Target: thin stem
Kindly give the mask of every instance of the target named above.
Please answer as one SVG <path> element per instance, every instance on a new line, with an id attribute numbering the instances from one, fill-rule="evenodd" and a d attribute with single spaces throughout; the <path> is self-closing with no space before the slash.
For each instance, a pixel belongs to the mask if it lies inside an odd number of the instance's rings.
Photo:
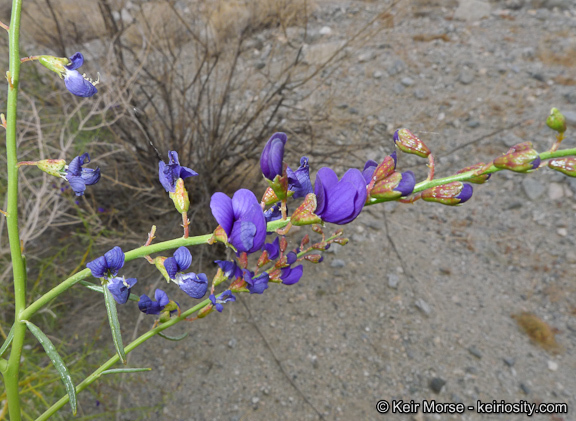
<path id="1" fill-rule="evenodd" d="M 176 317 L 168 321 L 145 333 L 133 341 L 125 347 L 126 354 L 132 351 L 152 337 L 185 319 L 192 314 L 203 308 L 207 305 L 212 303 L 208 298 L 200 303 Z M 102 372 L 112 367 L 119 361 L 119 356 L 115 354 L 76 387 L 76 392 L 79 393 L 99 378 Z M 40 416 L 38 417 L 36 421 L 43 421 L 48 419 L 67 403 L 69 399 L 67 394 L 54 404 Z"/>
<path id="2" fill-rule="evenodd" d="M 26 330 L 26 325 L 21 320 L 20 314 L 26 307 L 26 290 L 25 265 L 22 254 L 20 242 L 18 222 L 18 179 L 16 134 L 17 120 L 17 107 L 20 70 L 19 39 L 20 19 L 22 0 L 13 0 L 11 20 L 9 30 L 9 60 L 7 113 L 6 136 L 7 171 L 8 184 L 7 189 L 7 225 L 11 256 L 14 281 L 15 310 L 14 337 L 7 369 L 3 372 L 4 382 L 7 392 L 10 420 L 15 421 L 21 421 L 21 412 L 18 382 L 20 361 Z"/>

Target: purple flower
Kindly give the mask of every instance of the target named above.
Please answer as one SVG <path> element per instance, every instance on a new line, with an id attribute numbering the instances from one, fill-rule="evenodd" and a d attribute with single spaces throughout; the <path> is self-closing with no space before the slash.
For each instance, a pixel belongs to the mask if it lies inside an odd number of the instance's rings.
<path id="1" fill-rule="evenodd" d="M 182 272 L 186 270 L 190 267 L 192 260 L 192 256 L 190 252 L 186 247 L 182 246 L 177 249 L 174 253 L 172 257 L 167 258 L 164 262 L 164 266 L 170 278 L 171 279 L 175 279 L 177 273 Z"/>
<path id="2" fill-rule="evenodd" d="M 250 271 L 244 269 L 243 271 L 244 275 L 244 279 L 247 284 L 247 288 L 252 295 L 254 293 L 261 294 L 268 288 L 269 275 L 265 272 L 258 276 L 254 278 L 254 273 Z"/>
<path id="3" fill-rule="evenodd" d="M 372 160 L 368 160 L 365 164 L 362 174 L 365 180 L 367 186 L 369 184 L 372 178 L 374 172 L 378 165 L 378 163 L 377 162 Z"/>
<path id="4" fill-rule="evenodd" d="M 287 169 L 288 183 L 288 191 L 294 191 L 293 198 L 305 197 L 308 194 L 313 192 L 312 184 L 310 179 L 309 170 L 308 157 L 302 157 L 300 161 L 300 166 L 295 172 L 288 167 Z"/>
<path id="5" fill-rule="evenodd" d="M 115 300 L 118 304 L 124 304 L 127 302 L 130 295 L 131 288 L 137 283 L 137 279 L 134 278 L 114 277 L 109 279 L 107 286 L 110 292 Z"/>
<path id="6" fill-rule="evenodd" d="M 237 301 L 235 297 L 230 290 L 226 290 L 216 298 L 213 293 L 209 297 L 209 298 L 212 303 L 212 304 L 216 309 L 218 312 L 222 312 L 224 303 Z"/>
<path id="7" fill-rule="evenodd" d="M 207 290 L 208 286 L 208 281 L 207 276 L 203 273 L 196 274 L 194 273 L 188 273 L 186 274 L 178 273 L 176 279 L 181 290 L 191 297 L 198 299 L 202 298 L 205 294 Z"/>
<path id="8" fill-rule="evenodd" d="M 119 270 L 124 266 L 125 256 L 120 247 L 116 246 L 102 256 L 90 262 L 86 265 L 91 271 L 93 277 L 98 278 L 113 277 L 117 275 Z"/>
<path id="9" fill-rule="evenodd" d="M 416 182 L 415 177 L 412 171 L 407 171 L 401 174 L 401 179 L 397 186 L 393 190 L 401 193 L 401 196 L 404 197 L 409 195 L 413 192 Z"/>
<path id="10" fill-rule="evenodd" d="M 222 261 L 218 260 L 214 262 L 219 266 L 223 273 L 229 280 L 238 278 L 242 276 L 242 269 L 240 269 L 235 261 Z"/>
<path id="11" fill-rule="evenodd" d="M 297 259 L 297 252 L 296 254 L 293 250 L 286 255 L 287 263 L 288 265 L 292 265 Z"/>
<path id="12" fill-rule="evenodd" d="M 274 260 L 279 257 L 280 252 L 279 237 L 275 237 L 277 238 L 271 243 L 268 243 L 263 246 L 263 250 L 264 250 L 268 252 L 268 257 L 270 260 Z"/>
<path id="13" fill-rule="evenodd" d="M 464 183 L 461 191 L 455 198 L 460 200 L 460 204 L 464 203 L 470 199 L 472 197 L 473 193 L 473 188 L 470 184 Z"/>
<path id="14" fill-rule="evenodd" d="M 357 217 L 361 212 L 367 197 L 365 180 L 361 172 L 357 169 L 351 169 L 346 172 L 340 181 L 334 171 L 330 168 L 324 167 L 319 170 L 316 177 L 315 188 L 315 192 L 317 203 L 315 214 L 319 216 L 323 221 L 341 225 L 349 223 Z"/>
<path id="15" fill-rule="evenodd" d="M 260 162 L 261 169 L 264 177 L 271 181 L 273 181 L 277 175 L 282 176 L 283 170 L 283 163 L 284 149 L 287 139 L 287 134 L 279 132 L 272 135 L 272 136 L 267 142 L 262 152 Z"/>
<path id="16" fill-rule="evenodd" d="M 281 208 L 281 202 L 278 202 L 263 213 L 266 221 L 266 223 L 280 219 L 282 217 Z"/>
<path id="17" fill-rule="evenodd" d="M 83 155 L 75 157 L 70 163 L 65 170 L 65 174 L 64 176 L 77 196 L 83 195 L 87 185 L 92 185 L 97 183 L 100 179 L 100 169 L 98 168 L 94 169 L 82 168 L 83 164 L 91 161 L 88 153 L 84 153 Z"/>
<path id="18" fill-rule="evenodd" d="M 155 297 L 156 301 L 152 301 L 146 294 L 142 295 L 138 303 L 139 310 L 146 314 L 157 315 L 163 311 L 165 306 L 169 303 L 169 299 L 167 295 L 164 291 L 160 289 L 155 289 Z"/>
<path id="19" fill-rule="evenodd" d="M 189 177 L 198 175 L 196 172 L 186 167 L 180 166 L 177 151 L 168 151 L 169 161 L 168 165 L 161 161 L 159 163 L 159 179 L 166 192 L 170 192 L 174 193 L 176 188 L 176 183 L 179 178 L 185 179 Z"/>
<path id="20" fill-rule="evenodd" d="M 289 267 L 282 268 L 280 278 L 283 284 L 288 285 L 292 285 L 298 282 L 302 276 L 303 272 L 303 265 L 299 265 L 293 268 Z"/>
<path id="21" fill-rule="evenodd" d="M 232 199 L 223 193 L 218 192 L 213 195 L 211 199 L 210 205 L 213 215 L 228 237 L 228 242 L 234 246 L 238 252 L 243 252 L 252 253 L 261 249 L 265 241 L 266 235 L 266 221 L 261 207 L 255 196 L 251 191 L 244 189 L 240 189 L 234 195 Z"/>
<path id="22" fill-rule="evenodd" d="M 99 92 L 95 86 L 99 81 L 94 82 L 81 74 L 76 70 L 83 65 L 84 59 L 81 53 L 77 52 L 73 56 L 69 58 L 70 62 L 68 65 L 65 65 L 64 79 L 67 89 L 73 94 L 80 97 L 90 97 Z"/>

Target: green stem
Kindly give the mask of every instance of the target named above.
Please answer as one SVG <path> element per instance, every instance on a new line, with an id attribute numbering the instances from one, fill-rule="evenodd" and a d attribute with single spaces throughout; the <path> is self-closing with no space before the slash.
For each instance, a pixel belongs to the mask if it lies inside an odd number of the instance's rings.
<path id="1" fill-rule="evenodd" d="M 15 305 L 14 337 L 7 368 L 3 373 L 4 383 L 6 388 L 10 418 L 13 421 L 21 421 L 21 411 L 18 382 L 20 361 L 26 330 L 26 325 L 21 322 L 20 314 L 26 307 L 26 287 L 25 266 L 21 249 L 18 222 L 18 180 L 16 130 L 17 126 L 17 111 L 18 91 L 20 70 L 19 41 L 20 19 L 22 0 L 13 0 L 11 18 L 9 30 L 9 62 L 7 112 L 6 143 L 7 163 L 7 227 L 13 270 Z"/>
<path id="2" fill-rule="evenodd" d="M 126 355 L 127 354 L 132 351 L 155 335 L 182 321 L 189 316 L 211 303 L 208 298 L 200 303 L 183 313 L 179 316 L 172 319 L 145 333 L 129 344 L 125 348 Z M 102 373 L 116 364 L 119 360 L 119 356 L 115 354 L 76 387 L 76 393 L 79 393 L 99 378 Z M 42 421 L 46 420 L 53 415 L 68 402 L 69 398 L 66 394 L 41 415 L 36 421 Z"/>

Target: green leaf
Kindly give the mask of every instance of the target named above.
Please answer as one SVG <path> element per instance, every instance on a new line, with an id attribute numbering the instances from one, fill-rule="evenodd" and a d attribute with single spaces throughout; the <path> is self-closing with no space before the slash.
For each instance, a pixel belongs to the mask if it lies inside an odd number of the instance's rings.
<path id="1" fill-rule="evenodd" d="M 128 373 L 145 372 L 153 370 L 150 368 L 119 368 L 117 369 L 111 369 L 103 371 L 100 375 L 110 374 L 123 373 Z"/>
<path id="2" fill-rule="evenodd" d="M 162 332 L 158 332 L 157 335 L 167 340 L 174 341 L 179 341 L 187 337 L 188 333 L 189 332 L 184 332 L 183 334 L 176 337 L 172 337 L 164 334 Z"/>
<path id="3" fill-rule="evenodd" d="M 66 388 L 73 414 L 76 415 L 77 411 L 76 389 L 75 388 L 68 370 L 58 352 L 48 337 L 34 324 L 28 321 L 24 321 L 31 332 L 37 339 L 42 346 L 54 365 L 60 376 Z"/>
<path id="4" fill-rule="evenodd" d="M 79 283 L 84 286 L 91 290 L 101 293 L 103 293 L 103 287 L 101 286 L 96 285 L 90 282 L 82 280 Z M 130 294 L 129 299 L 129 300 L 134 301 L 139 301 L 140 297 L 138 295 L 134 294 Z"/>
<path id="5" fill-rule="evenodd" d="M 123 364 L 127 363 L 126 357 L 121 335 L 121 331 L 116 308 L 116 302 L 108 288 L 104 287 L 103 289 L 105 300 L 108 318 L 111 329 L 114 344 L 118 355 Z"/>
<path id="6" fill-rule="evenodd" d="M 13 339 L 14 335 L 14 326 L 12 326 L 7 337 L 5 341 L 0 349 L 0 357 L 2 357 L 5 353 L 10 345 Z"/>

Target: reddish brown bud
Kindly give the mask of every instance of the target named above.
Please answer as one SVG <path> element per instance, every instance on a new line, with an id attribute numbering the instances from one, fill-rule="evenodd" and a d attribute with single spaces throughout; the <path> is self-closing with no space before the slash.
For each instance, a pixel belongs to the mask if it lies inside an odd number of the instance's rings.
<path id="1" fill-rule="evenodd" d="M 309 236 L 307 233 L 302 240 L 300 246 L 301 249 L 304 249 L 305 247 L 309 242 L 310 241 Z"/>
<path id="2" fill-rule="evenodd" d="M 346 245 L 349 241 L 349 239 L 347 238 L 337 238 L 332 241 L 334 242 L 341 245 Z"/>
<path id="3" fill-rule="evenodd" d="M 304 256 L 304 259 L 312 263 L 319 263 L 323 261 L 323 256 L 319 254 L 312 254 Z"/>
<path id="4" fill-rule="evenodd" d="M 321 222 L 321 218 L 314 214 L 317 205 L 316 201 L 316 197 L 313 193 L 309 193 L 306 197 L 304 201 L 293 213 L 291 217 L 291 223 L 297 226 L 315 224 Z"/>

